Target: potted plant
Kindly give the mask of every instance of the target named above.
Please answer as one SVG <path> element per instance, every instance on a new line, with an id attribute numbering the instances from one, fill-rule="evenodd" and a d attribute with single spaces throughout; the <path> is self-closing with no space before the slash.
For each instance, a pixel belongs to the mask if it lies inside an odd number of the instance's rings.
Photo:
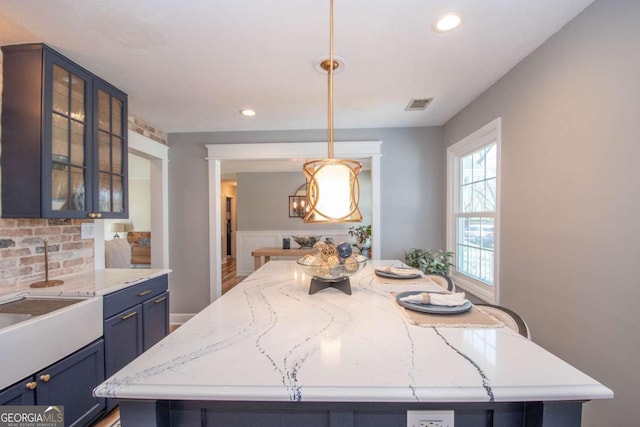
<path id="1" fill-rule="evenodd" d="M 440 250 L 426 250 L 413 248 L 405 253 L 405 260 L 406 264 L 412 267 L 417 268 L 427 274 L 439 274 L 444 276 L 448 276 L 449 268 L 455 265 L 449 262 L 449 260 L 454 254 L 451 252 Z"/>
<path id="2" fill-rule="evenodd" d="M 357 227 L 350 227 L 348 233 L 355 239 L 355 243 L 352 245 L 360 250 L 361 254 L 368 257 L 371 246 L 371 225 L 365 225 Z"/>

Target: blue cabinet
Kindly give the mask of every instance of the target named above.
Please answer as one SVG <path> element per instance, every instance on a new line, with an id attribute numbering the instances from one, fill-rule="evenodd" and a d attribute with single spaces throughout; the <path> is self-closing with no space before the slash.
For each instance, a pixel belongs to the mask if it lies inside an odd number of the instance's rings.
<path id="1" fill-rule="evenodd" d="M 107 379 L 168 334 L 169 324 L 169 302 L 168 279 L 167 275 L 163 275 L 104 296 L 104 316 L 105 366 Z M 107 399 L 107 412 L 117 404 L 117 400 Z"/>
<path id="2" fill-rule="evenodd" d="M 142 309 L 139 305 L 122 312 L 105 320 L 104 325 L 105 352 L 106 374 L 109 377 L 125 366 L 132 360 L 142 353 L 143 345 L 142 314 Z"/>
<path id="3" fill-rule="evenodd" d="M 11 386 L 0 392 L 0 405 L 35 405 L 35 389 L 37 385 L 33 377 L 30 377 L 22 381 L 12 386 Z"/>
<path id="4" fill-rule="evenodd" d="M 169 331 L 168 312 L 169 314 L 169 292 L 167 291 L 158 296 L 150 299 L 142 304 L 143 316 L 143 351 L 146 351 L 158 342 L 163 338 L 168 335 Z"/>
<path id="5" fill-rule="evenodd" d="M 22 381 L 0 392 L 0 405 L 49 405 L 64 406 L 65 420 L 65 426 L 83 426 L 95 419 L 105 410 L 105 399 L 94 397 L 92 393 L 93 389 L 105 379 L 104 362 L 104 343 L 102 338 Z"/>
<path id="6" fill-rule="evenodd" d="M 44 44 L 3 46 L 2 143 L 2 217 L 25 218 L 127 218 L 127 95 Z"/>

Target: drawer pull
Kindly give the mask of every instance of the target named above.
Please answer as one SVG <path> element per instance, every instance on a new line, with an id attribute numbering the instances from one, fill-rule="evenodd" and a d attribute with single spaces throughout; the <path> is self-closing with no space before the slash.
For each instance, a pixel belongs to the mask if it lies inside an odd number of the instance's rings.
<path id="1" fill-rule="evenodd" d="M 44 382 L 48 382 L 50 380 L 51 376 L 50 374 L 45 374 L 40 376 L 40 380 Z"/>
<path id="2" fill-rule="evenodd" d="M 121 317 L 122 320 L 126 320 L 136 315 L 137 315 L 137 311 L 135 312 L 133 312 L 128 314 Z"/>
<path id="3" fill-rule="evenodd" d="M 166 300 L 166 297 L 162 297 L 158 299 L 153 302 L 157 304 Z"/>
<path id="4" fill-rule="evenodd" d="M 26 388 L 30 390 L 32 390 L 36 389 L 37 385 L 37 383 L 35 382 L 29 382 L 26 384 Z"/>
<path id="5" fill-rule="evenodd" d="M 151 293 L 151 290 L 146 290 L 144 291 L 143 291 L 139 293 L 138 292 L 138 296 L 143 296 L 148 294 Z"/>

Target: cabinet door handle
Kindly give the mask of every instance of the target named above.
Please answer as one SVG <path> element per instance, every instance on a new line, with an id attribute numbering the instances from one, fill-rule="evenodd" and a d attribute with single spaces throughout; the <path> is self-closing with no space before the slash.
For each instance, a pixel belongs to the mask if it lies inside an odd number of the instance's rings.
<path id="1" fill-rule="evenodd" d="M 138 292 L 138 296 L 143 296 L 148 294 L 151 293 L 151 290 L 146 290 L 144 291 L 143 291 L 139 293 Z"/>
<path id="2" fill-rule="evenodd" d="M 40 376 L 40 380 L 44 382 L 48 382 L 50 380 L 51 376 L 50 374 L 45 374 Z"/>
<path id="3" fill-rule="evenodd" d="M 158 299 L 153 302 L 157 304 L 166 300 L 166 297 L 162 297 Z"/>
<path id="4" fill-rule="evenodd" d="M 32 390 L 36 389 L 37 385 L 38 384 L 34 381 L 35 382 L 29 382 L 26 384 L 26 388 L 30 390 Z"/>
<path id="5" fill-rule="evenodd" d="M 96 215 L 96 218 L 100 218 L 103 216 L 101 215 L 103 214 L 99 213 L 94 214 Z"/>
<path id="6" fill-rule="evenodd" d="M 133 312 L 128 314 L 121 317 L 121 320 L 126 320 L 136 315 L 137 314 L 137 310 L 136 312 Z"/>
<path id="7" fill-rule="evenodd" d="M 90 218 L 95 218 L 96 216 L 96 214 L 92 212 L 93 213 L 89 213 L 88 216 Z"/>

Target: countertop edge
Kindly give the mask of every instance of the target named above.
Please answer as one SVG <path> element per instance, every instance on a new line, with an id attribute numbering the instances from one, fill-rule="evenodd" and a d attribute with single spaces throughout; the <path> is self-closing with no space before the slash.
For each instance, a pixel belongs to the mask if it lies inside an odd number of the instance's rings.
<path id="1" fill-rule="evenodd" d="M 94 389 L 94 395 L 100 397 L 140 400 L 180 400 L 253 401 L 287 402 L 292 401 L 289 393 L 282 387 L 203 386 L 185 385 L 177 393 L 175 387 L 164 387 L 160 385 L 138 385 L 130 384 L 124 385 L 108 382 Z M 409 387 L 376 388 L 366 387 L 317 387 L 307 388 L 301 387 L 301 402 L 392 402 L 399 403 L 490 402 L 482 387 L 461 389 L 454 387 L 448 389 L 419 387 L 414 389 L 415 396 Z M 494 387 L 495 402 L 560 401 L 583 401 L 613 398 L 613 391 L 601 384 L 553 387 Z"/>

